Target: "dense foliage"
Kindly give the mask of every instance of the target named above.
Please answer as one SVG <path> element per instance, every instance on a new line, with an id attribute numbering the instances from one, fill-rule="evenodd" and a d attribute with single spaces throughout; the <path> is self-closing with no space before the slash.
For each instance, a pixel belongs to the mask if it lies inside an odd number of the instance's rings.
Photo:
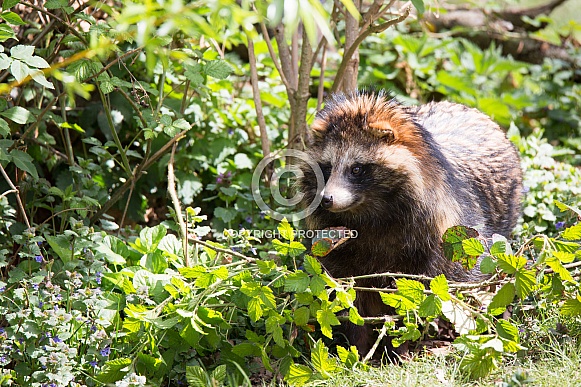
<path id="1" fill-rule="evenodd" d="M 361 47 L 360 84 L 390 89 L 406 104 L 444 98 L 477 107 L 503 125 L 522 155 L 526 193 L 523 216 L 512 244 L 500 237 L 485 241 L 464 227 L 452 228 L 443 240 L 452 258 L 468 263 L 483 255 L 481 270 L 493 276 L 483 284 L 454 284 L 442 276 L 427 278 L 393 274 L 398 289 L 380 289 L 383 301 L 394 308 L 397 315 L 362 319 L 354 306 L 353 278 L 334 279 L 324 272 L 315 257 L 332 247 L 322 241 L 309 251 L 296 232 L 302 225 L 276 221 L 256 207 L 251 188 L 254 168 L 262 158 L 260 120 L 249 84 L 252 60 L 245 55 L 247 41 L 253 40 L 266 133 L 274 151 L 285 149 L 291 117 L 287 94 L 263 36 L 254 27 L 268 15 L 293 32 L 301 22 L 308 40 L 317 28 L 325 29 L 324 18 L 334 15 L 317 1 L 306 1 L 294 10 L 280 2 L 146 2 L 92 3 L 49 0 L 41 7 L 24 1 L 3 0 L 0 19 L 0 164 L 0 385 L 70 386 L 115 384 L 119 386 L 146 385 L 232 386 L 279 382 L 297 385 L 324 380 L 352 369 L 366 370 L 370 356 L 362 359 L 355 348 L 338 345 L 336 327 L 343 321 L 376 324 L 381 337 L 391 337 L 395 346 L 437 336 L 433 326 L 445 320 L 454 324 L 456 337 L 449 361 L 457 361 L 468 377 L 484 377 L 505 359 L 532 355 L 565 335 L 576 341 L 580 332 L 581 301 L 578 266 L 581 255 L 581 178 L 578 137 L 581 133 L 579 70 L 553 58 L 537 66 L 504 57 L 496 46 L 482 49 L 467 40 L 427 34 L 411 20 L 366 39 Z M 309 76 L 329 90 L 340 54 L 329 51 L 329 68 L 318 62 Z M 317 95 L 313 92 L 308 102 L 308 118 L 316 111 Z M 507 308 L 513 311 L 511 318 L 499 319 Z"/>

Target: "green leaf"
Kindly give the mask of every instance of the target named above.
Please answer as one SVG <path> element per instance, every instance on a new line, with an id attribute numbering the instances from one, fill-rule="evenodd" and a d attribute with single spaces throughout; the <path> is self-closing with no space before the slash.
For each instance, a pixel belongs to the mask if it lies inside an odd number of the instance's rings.
<path id="1" fill-rule="evenodd" d="M 581 223 L 579 223 L 564 230 L 562 234 L 562 237 L 567 240 L 572 241 L 577 240 L 581 240 Z"/>
<path id="2" fill-rule="evenodd" d="M 449 292 L 449 288 L 447 280 L 444 274 L 440 274 L 433 279 L 430 283 L 430 290 L 443 301 L 447 301 L 451 299 Z"/>
<path id="3" fill-rule="evenodd" d="M 514 299 L 516 292 L 515 285 L 511 282 L 504 284 L 503 286 L 492 299 L 492 300 L 488 307 L 488 311 L 493 314 L 496 315 L 503 313 L 506 308 Z"/>
<path id="4" fill-rule="evenodd" d="M 0 13 L 0 18 L 4 19 L 8 24 L 17 25 L 24 25 L 26 24 L 19 15 L 13 12 L 5 12 L 1 14 Z"/>
<path id="5" fill-rule="evenodd" d="M 518 270 L 522 268 L 526 265 L 526 258 L 522 257 L 523 256 L 518 257 L 513 255 L 502 254 L 498 254 L 497 257 L 498 261 L 497 262 L 498 266 L 501 270 L 507 274 L 514 274 Z"/>
<path id="6" fill-rule="evenodd" d="M 221 384 L 225 381 L 227 374 L 227 366 L 224 364 L 218 366 L 211 372 L 210 376 L 214 385 Z"/>
<path id="7" fill-rule="evenodd" d="M 6 24 L 0 24 L 0 42 L 4 42 L 9 39 L 17 39 L 15 33 L 11 27 Z"/>
<path id="8" fill-rule="evenodd" d="M 208 376 L 203 368 L 199 366 L 186 366 L 186 379 L 189 387 L 206 387 L 209 385 L 211 385 Z"/>
<path id="9" fill-rule="evenodd" d="M 563 281 L 566 281 L 574 283 L 576 282 L 569 271 L 562 265 L 560 260 L 558 258 L 554 257 L 550 257 L 546 259 L 546 261 L 547 265 L 556 273 L 560 276 Z M 572 253 L 573 257 L 574 259 L 574 255 Z"/>
<path id="10" fill-rule="evenodd" d="M 478 256 L 482 255 L 485 251 L 481 241 L 475 238 L 470 238 L 468 239 L 462 240 L 462 245 L 465 252 L 467 254 L 471 256 Z"/>
<path id="11" fill-rule="evenodd" d="M 485 256 L 480 263 L 480 269 L 482 273 L 487 274 L 491 274 L 495 272 L 497 266 L 497 262 L 490 256 Z"/>
<path id="12" fill-rule="evenodd" d="M 519 298 L 522 299 L 526 298 L 532 291 L 536 287 L 535 272 L 531 270 L 519 270 L 515 275 L 515 281 L 516 293 Z"/>
<path id="13" fill-rule="evenodd" d="M 26 62 L 26 60 L 30 58 L 34 55 L 34 51 L 35 47 L 34 46 L 26 45 L 16 45 L 10 49 L 10 53 L 12 58 L 15 59 L 19 59 Z"/>
<path id="14" fill-rule="evenodd" d="M 327 255 L 331 250 L 332 252 L 332 243 L 330 239 L 326 238 L 322 238 L 313 243 L 311 247 L 311 252 L 314 256 L 319 257 L 323 257 Z"/>
<path id="15" fill-rule="evenodd" d="M 428 295 L 420 305 L 418 311 L 419 315 L 423 317 L 436 317 L 440 315 L 442 310 L 442 303 L 439 298 L 432 294 L 433 295 Z M 449 293 L 448 296 L 449 298 Z"/>
<path id="16" fill-rule="evenodd" d="M 302 254 L 306 249 L 302 243 L 295 241 L 289 243 L 285 243 L 278 240 L 279 239 L 273 239 L 272 243 L 274 247 L 277 252 L 284 256 L 296 257 Z"/>
<path id="17" fill-rule="evenodd" d="M 310 380 L 313 375 L 311 369 L 306 366 L 293 363 L 289 369 L 289 373 L 285 376 L 285 380 L 292 386 L 302 386 L 306 384 Z"/>
<path id="18" fill-rule="evenodd" d="M 399 278 L 401 279 L 396 279 L 396 283 L 399 294 L 411 300 L 418 305 L 422 302 L 425 297 L 424 293 L 425 289 L 424 285 L 418 281 L 404 278 Z"/>
<path id="19" fill-rule="evenodd" d="M 161 241 L 167 232 L 166 228 L 162 224 L 157 226 L 144 228 L 140 233 L 139 241 L 141 245 L 146 250 L 142 251 L 146 253 L 154 252 Z"/>
<path id="20" fill-rule="evenodd" d="M 168 263 L 161 250 L 157 250 L 147 254 L 142 257 L 140 261 L 140 265 L 153 273 L 160 274 L 165 272 L 168 267 Z"/>
<path id="21" fill-rule="evenodd" d="M 333 312 L 333 311 L 327 308 L 323 309 L 318 310 L 316 314 L 318 323 L 320 324 L 323 335 L 329 338 L 332 338 L 332 330 L 331 326 L 341 325 L 339 321 Z"/>
<path id="22" fill-rule="evenodd" d="M 307 325 L 310 317 L 310 309 L 304 306 L 295 310 L 293 314 L 294 322 L 295 324 L 299 326 L 303 326 Z"/>
<path id="23" fill-rule="evenodd" d="M 2 10 L 7 10 L 18 4 L 20 0 L 4 0 L 2 3 Z"/>
<path id="24" fill-rule="evenodd" d="M 472 269 L 475 265 L 477 261 L 478 255 L 472 255 L 465 253 L 463 245 L 463 240 L 478 237 L 478 232 L 471 228 L 463 226 L 455 226 L 447 229 L 442 238 L 443 242 L 443 248 L 445 257 L 449 259 L 453 262 L 460 262 L 465 269 Z"/>
<path id="25" fill-rule="evenodd" d="M 277 228 L 282 238 L 286 240 L 291 242 L 294 241 L 294 234 L 293 230 L 288 221 L 286 218 L 283 218 L 279 225 L 278 224 Z"/>
<path id="26" fill-rule="evenodd" d="M 11 134 L 10 128 L 8 124 L 5 120 L 0 118 L 0 136 L 5 137 L 6 137 Z"/>
<path id="27" fill-rule="evenodd" d="M 328 379 L 339 369 L 335 360 L 329 357 L 329 352 L 327 347 L 326 347 L 320 338 L 314 345 L 311 351 L 311 361 L 313 366 L 319 373 L 323 379 Z"/>
<path id="28" fill-rule="evenodd" d="M 493 244 L 490 249 L 490 254 L 494 256 L 499 255 L 497 254 L 502 254 L 506 253 L 506 241 L 498 241 L 494 243 Z"/>
<path id="29" fill-rule="evenodd" d="M 285 281 L 284 287 L 284 291 L 289 292 L 301 293 L 306 291 L 310 283 L 310 279 L 307 273 L 306 273 L 299 270 L 286 276 Z"/>
<path id="30" fill-rule="evenodd" d="M 262 306 L 262 304 L 258 298 L 253 298 L 248 301 L 247 309 L 249 314 L 250 319 L 255 322 L 259 320 L 262 316 L 264 313 Z"/>
<path id="31" fill-rule="evenodd" d="M 562 315 L 567 316 L 577 316 L 581 315 L 581 303 L 578 298 L 570 299 L 566 300 L 561 307 L 560 312 Z"/>
<path id="32" fill-rule="evenodd" d="M 17 123 L 22 125 L 34 121 L 33 115 L 27 110 L 19 106 L 15 106 L 3 112 L 0 112 L 0 116 L 1 115 Z"/>
<path id="33" fill-rule="evenodd" d="M 424 3 L 423 0 L 411 0 L 412 3 L 417 10 L 419 14 L 423 14 L 425 11 Z"/>
<path id="34" fill-rule="evenodd" d="M 65 263 L 71 261 L 73 254 L 71 250 L 72 246 L 69 237 L 62 235 L 53 236 L 49 235 L 45 235 L 46 240 L 50 246 L 54 251 L 61 259 Z"/>
<path id="35" fill-rule="evenodd" d="M 228 77 L 233 71 L 232 67 L 228 63 L 223 60 L 214 60 L 206 63 L 204 69 L 206 74 L 214 78 L 220 79 L 224 79 Z"/>
<path id="36" fill-rule="evenodd" d="M 581 212 L 579 209 L 575 208 L 556 200 L 554 200 L 555 205 L 558 207 L 561 212 L 564 212 L 569 211 L 573 212 L 579 217 L 581 217 Z"/>
<path id="37" fill-rule="evenodd" d="M 68 6 L 68 1 L 66 0 L 47 0 L 44 5 L 45 8 L 50 10 L 51 9 L 63 8 Z"/>
<path id="38" fill-rule="evenodd" d="M 319 275 L 322 273 L 322 269 L 321 265 L 318 261 L 318 260 L 308 255 L 306 257 L 305 255 L 304 265 L 306 272 L 312 275 Z"/>
<path id="39" fill-rule="evenodd" d="M 216 207 L 214 211 L 214 216 L 221 219 L 226 223 L 228 223 L 235 219 L 237 212 L 236 210 L 232 208 Z"/>
<path id="40" fill-rule="evenodd" d="M 496 322 L 496 329 L 499 336 L 508 340 L 514 341 L 515 343 L 519 342 L 518 328 L 506 320 L 501 319 Z"/>
<path id="41" fill-rule="evenodd" d="M 380 293 L 381 298 L 383 302 L 387 305 L 394 307 L 398 311 L 407 311 L 414 310 L 417 306 L 415 302 L 408 298 L 398 294 L 388 293 Z"/>
<path id="42" fill-rule="evenodd" d="M 351 307 L 350 309 L 349 307 L 349 321 L 352 323 L 356 325 L 363 326 L 364 324 L 364 320 L 360 315 L 358 311 L 355 307 Z"/>
<path id="43" fill-rule="evenodd" d="M 315 296 L 320 297 L 325 291 L 326 287 L 326 283 L 324 279 L 319 275 L 312 277 L 311 281 L 310 282 L 309 287 L 311 291 Z"/>
<path id="44" fill-rule="evenodd" d="M 132 363 L 131 359 L 127 358 L 119 358 L 117 359 L 108 361 L 102 366 L 101 371 L 97 376 L 97 380 L 102 383 L 113 383 L 117 381 L 122 379 L 128 371 L 128 366 Z"/>
<path id="45" fill-rule="evenodd" d="M 28 173 L 38 180 L 38 173 L 35 166 L 34 166 L 32 157 L 28 154 L 14 148 L 10 153 L 12 160 L 17 168 Z"/>

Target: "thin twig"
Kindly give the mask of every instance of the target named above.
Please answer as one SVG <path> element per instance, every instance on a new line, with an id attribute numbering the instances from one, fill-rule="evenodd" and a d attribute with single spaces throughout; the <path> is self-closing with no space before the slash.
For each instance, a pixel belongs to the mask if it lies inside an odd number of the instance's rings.
<path id="1" fill-rule="evenodd" d="M 20 197 L 20 193 L 7 174 L 5 170 L 0 163 L 0 172 L 3 176 L 5 180 L 10 187 L 12 191 L 15 191 L 15 194 L 18 206 L 20 210 L 26 225 L 30 229 L 31 227 L 24 207 Z"/>
<path id="2" fill-rule="evenodd" d="M 219 252 L 231 255 L 240 258 L 249 262 L 253 263 L 258 261 L 259 260 L 251 257 L 248 257 L 240 253 L 227 249 L 218 247 L 198 239 L 188 236 L 188 240 L 192 241 L 193 243 L 198 244 L 211 249 L 217 252 Z"/>
<path id="3" fill-rule="evenodd" d="M 365 363 L 369 361 L 373 356 L 375 352 L 379 346 L 384 337 L 386 336 L 387 332 L 387 324 L 384 324 L 382 327 L 378 337 L 374 344 L 367 354 L 364 358 L 363 361 Z"/>
<path id="4" fill-rule="evenodd" d="M 184 263 L 186 267 L 190 267 L 190 264 L 188 250 L 188 233 L 186 224 L 182 216 L 181 205 L 177 194 L 176 187 L 176 183 L 173 164 L 174 164 L 175 151 L 177 147 L 177 141 L 173 145 L 168 164 L 168 192 L 170 195 L 174 208 L 177 220 L 181 230 L 184 255 Z M 198 264 L 195 261 L 194 264 Z"/>
<path id="5" fill-rule="evenodd" d="M 290 85 L 286 77 L 286 75 L 283 71 L 279 62 L 278 57 L 275 52 L 265 24 L 262 20 L 260 23 L 261 30 L 268 49 L 270 55 L 277 70 L 286 89 L 286 90 L 290 90 Z M 256 8 L 253 6 L 254 10 Z"/>

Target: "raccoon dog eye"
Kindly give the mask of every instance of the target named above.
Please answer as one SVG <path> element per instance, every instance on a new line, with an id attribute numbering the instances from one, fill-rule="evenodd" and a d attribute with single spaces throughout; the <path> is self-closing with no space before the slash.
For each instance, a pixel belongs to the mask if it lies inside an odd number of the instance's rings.
<path id="1" fill-rule="evenodd" d="M 353 167 L 352 167 L 351 171 L 352 175 L 356 175 L 355 176 L 362 174 L 363 170 L 363 167 L 358 165 Z"/>

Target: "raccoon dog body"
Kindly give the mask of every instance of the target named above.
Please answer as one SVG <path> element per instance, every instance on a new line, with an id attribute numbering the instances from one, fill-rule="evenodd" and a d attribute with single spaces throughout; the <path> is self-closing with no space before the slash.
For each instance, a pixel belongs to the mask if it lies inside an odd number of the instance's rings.
<path id="1" fill-rule="evenodd" d="M 357 238 L 348 240 L 320 260 L 334 277 L 346 277 L 385 272 L 399 272 L 432 276 L 443 273 L 452 281 L 475 281 L 481 278 L 478 274 L 465 271 L 459 264 L 450 262 L 443 256 L 441 242 L 445 230 L 455 225 L 480 226 L 480 234 L 488 238 L 494 233 L 508 236 L 516 224 L 520 210 L 522 174 L 517 152 L 498 125 L 479 111 L 448 102 L 432 103 L 418 107 L 405 107 L 382 93 L 357 92 L 350 95 L 335 95 L 318 114 L 311 128 L 307 154 L 321 167 L 325 180 L 323 192 L 317 192 L 316 175 L 307 164 L 301 166 L 303 177 L 297 182 L 306 204 L 320 198 L 321 204 L 307 219 L 308 228 L 316 231 L 339 226 L 357 231 Z M 356 303 L 361 316 L 375 316 L 387 313 L 389 309 L 375 292 L 359 292 Z M 367 353 L 374 341 L 371 327 L 358 327 L 351 324 L 347 329 L 347 338 L 363 353 Z M 357 281 L 357 286 L 372 287 L 389 287 L 389 279 L 374 278 Z"/>

